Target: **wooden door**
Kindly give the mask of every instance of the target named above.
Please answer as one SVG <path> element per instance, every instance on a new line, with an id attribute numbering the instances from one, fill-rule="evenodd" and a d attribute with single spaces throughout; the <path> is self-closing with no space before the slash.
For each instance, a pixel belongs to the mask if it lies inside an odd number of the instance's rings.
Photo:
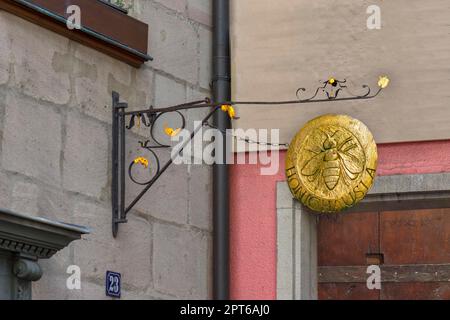
<path id="1" fill-rule="evenodd" d="M 450 299 L 450 209 L 435 209 L 429 210 L 356 213 L 341 214 L 332 216 L 320 216 L 318 228 L 318 283 L 319 299 Z M 368 289 L 366 282 L 369 275 L 366 270 L 368 265 L 378 265 L 381 270 L 381 289 Z"/>

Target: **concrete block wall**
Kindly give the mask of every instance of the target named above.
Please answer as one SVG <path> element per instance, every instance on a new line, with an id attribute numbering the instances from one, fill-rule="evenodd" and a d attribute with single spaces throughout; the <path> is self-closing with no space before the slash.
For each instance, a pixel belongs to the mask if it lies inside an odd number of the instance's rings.
<path id="1" fill-rule="evenodd" d="M 0 11 L 0 126 L 0 207 L 24 213 L 91 227 L 92 233 L 59 253 L 51 259 L 40 262 L 44 272 L 43 278 L 32 286 L 34 299 L 105 299 L 105 271 L 110 270 L 122 273 L 122 299 L 208 299 L 211 295 L 211 168 L 204 165 L 188 165 L 172 166 L 129 215 L 129 223 L 121 225 L 117 239 L 113 239 L 111 232 L 110 184 L 111 180 L 111 91 L 116 90 L 129 104 L 129 110 L 146 108 L 151 104 L 160 107 L 210 96 L 211 66 L 211 0 L 132 0 L 130 14 L 149 24 L 149 53 L 156 59 L 137 69 L 5 12 Z M 70 290 L 66 288 L 67 268 L 70 264 L 81 267 L 81 290 Z M 128 134 L 129 160 L 141 154 L 137 142 L 148 134 L 142 129 Z M 188 119 L 200 119 L 207 110 L 186 111 Z M 128 183 L 127 201 L 131 201 L 140 189 Z"/>

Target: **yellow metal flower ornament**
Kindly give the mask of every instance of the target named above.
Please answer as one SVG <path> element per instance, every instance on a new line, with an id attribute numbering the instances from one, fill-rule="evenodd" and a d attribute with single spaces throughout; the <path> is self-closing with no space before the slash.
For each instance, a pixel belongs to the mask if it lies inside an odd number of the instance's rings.
<path id="1" fill-rule="evenodd" d="M 381 76 L 379 77 L 378 86 L 382 89 L 386 88 L 389 84 L 390 80 L 387 76 Z"/>
<path id="2" fill-rule="evenodd" d="M 135 164 L 140 164 L 144 166 L 146 168 L 148 168 L 149 163 L 147 159 L 143 157 L 137 157 L 134 161 Z"/>
<path id="3" fill-rule="evenodd" d="M 328 84 L 332 86 L 331 90 L 329 91 L 328 96 L 331 99 L 333 99 L 337 97 L 337 93 L 341 90 L 339 88 L 338 91 L 333 90 L 333 87 L 337 87 L 338 86 L 338 82 L 335 78 L 331 77 L 330 77 L 327 82 L 326 85 L 328 85 Z"/>
<path id="4" fill-rule="evenodd" d="M 139 115 L 137 118 L 137 128 L 140 129 L 141 120 L 141 116 Z"/>
<path id="5" fill-rule="evenodd" d="M 235 119 L 236 118 L 236 114 L 234 109 L 233 106 L 229 105 L 223 105 L 222 104 L 221 109 L 223 112 L 227 112 L 229 116 L 231 119 Z"/>
<path id="6" fill-rule="evenodd" d="M 181 128 L 174 129 L 170 127 L 167 126 L 167 124 L 164 125 L 164 130 L 165 134 L 171 137 L 173 137 L 179 134 L 181 130 Z"/>

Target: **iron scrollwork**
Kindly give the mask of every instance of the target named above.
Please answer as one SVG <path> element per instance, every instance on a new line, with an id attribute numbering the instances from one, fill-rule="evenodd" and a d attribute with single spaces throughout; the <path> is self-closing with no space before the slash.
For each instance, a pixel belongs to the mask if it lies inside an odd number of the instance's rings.
<path id="1" fill-rule="evenodd" d="M 317 98 L 319 92 L 323 92 L 328 100 L 333 100 L 338 99 L 340 92 L 347 92 L 347 97 L 352 98 L 361 99 L 366 98 L 370 96 L 371 90 L 368 85 L 362 85 L 362 89 L 366 91 L 359 95 L 355 94 L 351 91 L 347 85 L 347 79 L 341 80 L 331 78 L 323 82 L 323 85 L 318 87 L 315 92 L 314 95 L 308 98 L 302 98 L 302 93 L 307 90 L 304 88 L 299 88 L 296 93 L 298 100 L 307 101 L 311 101 Z M 373 97 L 376 96 L 381 90 L 381 88 L 377 91 Z"/>
<path id="2" fill-rule="evenodd" d="M 157 153 L 156 154 L 155 149 L 161 149 L 170 148 L 171 146 L 160 141 L 155 133 L 155 128 L 158 128 L 157 123 L 161 121 L 166 114 L 173 113 L 179 116 L 181 120 L 181 124 L 177 130 L 184 130 L 186 126 L 186 120 L 184 115 L 179 111 L 174 111 L 160 112 L 154 111 L 153 107 L 150 107 L 149 111 L 145 113 L 132 114 L 129 123 L 126 127 L 130 131 L 136 124 L 135 118 L 138 119 L 138 126 L 142 122 L 143 126 L 149 128 L 150 139 L 143 141 L 139 141 L 140 147 L 149 152 L 150 156 L 155 161 L 155 166 L 148 167 L 148 162 L 142 162 L 142 157 L 131 161 L 128 170 L 128 175 L 131 181 L 139 185 L 147 185 L 151 183 L 153 178 L 160 173 L 161 167 L 161 163 Z M 133 175 L 133 169 L 137 164 L 141 164 L 146 168 L 152 171 L 152 176 L 146 181 L 139 181 L 139 179 Z M 170 128 L 166 128 L 167 131 Z"/>
<path id="3" fill-rule="evenodd" d="M 166 108 L 156 109 L 152 106 L 146 110 L 126 112 L 128 105 L 120 101 L 120 95 L 114 91 L 112 95 L 113 101 L 113 114 L 112 129 L 113 133 L 112 154 L 113 163 L 112 170 L 112 185 L 113 233 L 114 237 L 117 235 L 119 223 L 127 223 L 127 214 L 172 163 L 172 159 L 168 160 L 163 166 L 156 150 L 171 148 L 171 145 L 163 142 L 158 136 L 155 130 L 160 126 L 158 125 L 163 119 L 165 115 L 174 114 L 178 116 L 180 120 L 180 124 L 175 130 L 166 126 L 165 131 L 168 137 L 186 128 L 186 119 L 181 110 L 210 107 L 210 113 L 204 118 L 203 122 L 208 121 L 219 106 L 211 104 L 211 101 L 207 98 L 189 103 L 182 104 Z M 125 138 L 126 130 L 130 130 L 141 125 L 149 131 L 149 139 L 143 141 L 139 141 L 140 148 L 148 153 L 149 157 L 138 157 L 129 163 L 127 173 L 130 180 L 136 184 L 144 187 L 140 194 L 127 206 L 125 200 L 126 179 L 125 174 L 126 169 L 125 164 L 125 158 L 126 150 Z M 150 177 L 144 180 L 139 179 L 134 172 L 134 167 L 141 165 L 150 173 Z M 198 129 L 191 134 L 191 140 L 198 130 Z M 155 165 L 149 166 L 150 161 Z M 179 150 L 182 152 L 185 145 Z"/>
<path id="4" fill-rule="evenodd" d="M 208 98 L 165 108 L 157 108 L 151 107 L 145 110 L 133 111 L 126 111 L 128 104 L 120 101 L 119 93 L 112 92 L 113 113 L 112 126 L 112 187 L 111 191 L 113 216 L 112 222 L 113 236 L 117 235 L 119 224 L 128 222 L 126 218 L 128 213 L 168 168 L 174 162 L 170 158 L 163 166 L 156 150 L 161 149 L 168 149 L 172 147 L 158 138 L 156 128 L 161 127 L 157 125 L 166 114 L 176 114 L 181 120 L 180 125 L 175 129 L 167 127 L 164 130 L 168 136 L 175 135 L 186 127 L 186 118 L 181 111 L 190 109 L 209 108 L 210 112 L 202 119 L 202 124 L 214 128 L 208 121 L 218 109 L 228 113 L 231 118 L 237 119 L 233 105 L 274 105 L 297 104 L 320 102 L 343 101 L 375 98 L 389 83 L 389 79 L 381 76 L 378 83 L 378 90 L 372 95 L 369 85 L 362 85 L 363 93 L 358 95 L 353 93 L 348 87 L 346 80 L 331 78 L 321 83 L 312 96 L 303 98 L 306 88 L 299 88 L 296 92 L 297 99 L 282 101 L 243 101 L 211 102 Z M 149 139 L 139 142 L 140 148 L 148 153 L 154 164 L 150 167 L 148 158 L 139 157 L 131 161 L 126 170 L 126 147 L 125 138 L 126 130 L 131 130 L 136 126 L 142 125 L 149 130 Z M 128 172 L 128 178 L 134 183 L 144 187 L 128 206 L 125 202 L 126 172 Z M 136 165 L 141 165 L 150 171 L 149 178 L 140 180 L 133 172 Z M 190 134 L 190 139 L 180 146 L 179 150 L 180 154 L 203 126 L 199 126 Z M 260 143 L 245 139 L 246 143 Z M 226 131 L 221 133 L 225 135 Z"/>

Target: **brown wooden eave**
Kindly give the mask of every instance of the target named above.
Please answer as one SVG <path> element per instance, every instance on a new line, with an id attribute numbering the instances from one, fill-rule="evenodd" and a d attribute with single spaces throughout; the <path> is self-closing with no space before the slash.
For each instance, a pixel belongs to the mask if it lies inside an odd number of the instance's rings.
<path id="1" fill-rule="evenodd" d="M 147 61 L 153 59 L 147 54 L 148 36 L 148 25 L 129 16 L 124 13 L 109 6 L 101 1 L 91 0 L 0 0 L 0 9 L 6 11 L 52 31 L 97 50 L 137 68 Z M 78 5 L 82 11 L 81 29 L 76 29 L 70 30 L 66 24 L 67 20 L 66 7 L 69 5 Z"/>

